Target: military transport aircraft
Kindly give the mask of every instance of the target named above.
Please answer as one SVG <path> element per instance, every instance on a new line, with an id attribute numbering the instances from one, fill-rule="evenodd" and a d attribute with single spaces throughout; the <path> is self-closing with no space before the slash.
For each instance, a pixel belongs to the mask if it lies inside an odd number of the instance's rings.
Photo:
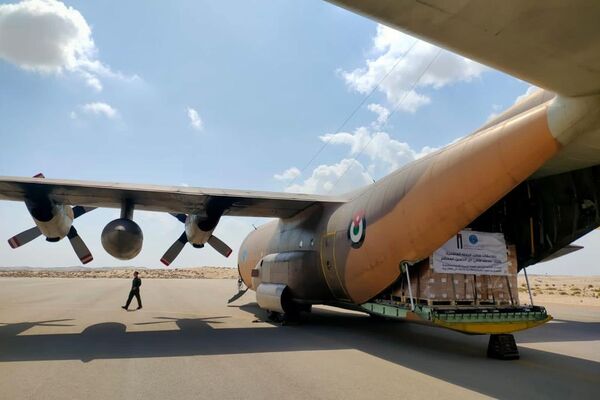
<path id="1" fill-rule="evenodd" d="M 212 234 L 222 215 L 278 218 L 250 233 L 241 246 L 238 267 L 242 281 L 256 293 L 259 307 L 287 314 L 309 309 L 311 304 L 327 304 L 366 311 L 372 314 L 441 326 L 463 332 L 492 334 L 491 339 L 550 320 L 543 307 L 443 308 L 413 303 L 385 302 L 387 290 L 411 271 L 411 266 L 425 259 L 462 229 L 503 233 L 507 241 L 515 245 L 518 270 L 544 260 L 600 225 L 600 3 L 582 0 L 516 1 L 489 2 L 466 0 L 331 0 L 332 2 L 534 84 L 542 88 L 463 139 L 407 165 L 363 189 L 340 196 L 331 196 L 89 182 L 33 178 L 0 177 L 0 199 L 25 202 L 36 226 L 8 240 L 16 248 L 43 234 L 51 243 L 67 237 L 83 264 L 93 259 L 74 227 L 73 220 L 96 207 L 121 208 L 121 218 L 107 224 L 102 234 L 102 244 L 111 255 L 128 260 L 140 252 L 143 234 L 132 218 L 135 209 L 173 213 L 185 226 L 185 231 L 160 260 L 168 266 L 187 242 L 198 248 L 208 243 L 227 257 L 232 250 Z M 490 346 L 502 346 L 500 342 L 490 340 Z"/>

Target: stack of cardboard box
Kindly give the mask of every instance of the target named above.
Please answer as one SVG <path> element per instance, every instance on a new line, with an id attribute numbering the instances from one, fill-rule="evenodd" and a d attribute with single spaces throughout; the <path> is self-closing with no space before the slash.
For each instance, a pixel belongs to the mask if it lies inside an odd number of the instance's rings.
<path id="1" fill-rule="evenodd" d="M 431 266 L 431 260 L 427 259 L 410 267 L 409 273 L 413 299 L 419 303 L 431 304 L 466 305 L 518 305 L 517 276 L 517 266 L 515 245 L 508 246 L 509 265 L 509 275 L 503 276 L 436 273 Z M 408 281 L 405 273 L 399 284 L 393 289 L 392 296 L 405 302 L 409 301 Z"/>

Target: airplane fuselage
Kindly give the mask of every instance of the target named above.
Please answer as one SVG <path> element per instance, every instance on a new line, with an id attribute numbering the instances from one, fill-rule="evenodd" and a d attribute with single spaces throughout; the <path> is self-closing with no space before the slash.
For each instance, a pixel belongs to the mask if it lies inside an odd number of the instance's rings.
<path id="1" fill-rule="evenodd" d="M 244 282 L 254 290 L 259 283 L 287 284 L 293 297 L 301 301 L 324 302 L 331 300 L 361 304 L 376 296 L 399 277 L 401 262 L 415 263 L 427 257 L 458 231 L 466 226 L 557 154 L 562 145 L 557 139 L 557 132 L 552 132 L 548 124 L 550 101 L 529 108 L 515 116 L 465 138 L 439 151 L 410 164 L 351 196 L 351 200 L 340 205 L 318 206 L 307 209 L 292 218 L 274 221 L 249 234 L 241 247 L 239 255 L 239 271 Z"/>

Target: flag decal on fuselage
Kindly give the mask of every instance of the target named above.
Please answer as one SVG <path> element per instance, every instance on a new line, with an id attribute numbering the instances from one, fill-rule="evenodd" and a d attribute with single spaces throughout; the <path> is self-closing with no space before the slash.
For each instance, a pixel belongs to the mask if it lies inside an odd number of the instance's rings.
<path id="1" fill-rule="evenodd" d="M 351 242 L 351 246 L 354 248 L 359 248 L 362 244 L 364 240 L 366 232 L 366 228 L 365 211 L 361 210 L 355 213 L 349 225 L 348 232 L 348 237 Z"/>

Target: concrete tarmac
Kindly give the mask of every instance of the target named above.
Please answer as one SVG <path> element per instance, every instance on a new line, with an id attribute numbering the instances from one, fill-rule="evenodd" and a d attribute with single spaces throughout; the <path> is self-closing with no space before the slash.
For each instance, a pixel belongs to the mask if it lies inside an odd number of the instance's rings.
<path id="1" fill-rule="evenodd" d="M 499 361 L 485 358 L 488 336 L 469 336 L 441 329 L 399 322 L 379 321 L 362 314 L 325 307 L 316 307 L 298 326 L 277 326 L 261 321 L 266 315 L 256 306 L 254 293 L 250 292 L 229 306 L 225 302 L 235 291 L 236 282 L 232 280 L 144 280 L 142 288 L 143 310 L 127 312 L 121 309 L 129 290 L 130 281 L 117 279 L 63 279 L 1 278 L 0 283 L 0 398 L 7 399 L 319 399 L 505 398 L 510 399 L 560 398 L 596 399 L 600 392 L 600 308 L 548 305 L 556 320 L 542 327 L 516 334 L 521 356 L 518 361 Z"/>

